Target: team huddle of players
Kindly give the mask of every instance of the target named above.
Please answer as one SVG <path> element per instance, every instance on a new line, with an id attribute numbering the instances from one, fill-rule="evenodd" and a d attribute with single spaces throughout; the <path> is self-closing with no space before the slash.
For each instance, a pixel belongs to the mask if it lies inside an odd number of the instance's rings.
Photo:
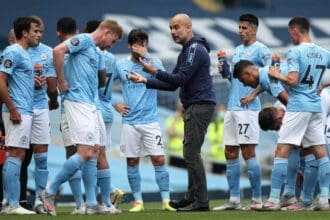
<path id="1" fill-rule="evenodd" d="M 128 34 L 129 57 L 118 61 L 107 51 L 123 34 L 123 30 L 116 20 L 107 19 L 101 22 L 93 21 L 87 23 L 85 32 L 78 35 L 75 20 L 67 16 L 57 21 L 57 34 L 61 42 L 53 49 L 40 42 L 45 26 L 39 16 L 18 17 L 14 22 L 15 43 L 3 50 L 0 67 L 0 96 L 4 103 L 3 115 L 8 153 L 3 169 L 4 201 L 3 214 L 45 214 L 56 215 L 55 202 L 56 193 L 63 182 L 68 180 L 77 205 L 71 214 L 119 214 L 118 202 L 124 193 L 111 184 L 110 170 L 106 155 L 111 143 L 112 105 L 122 116 L 123 125 L 121 135 L 120 152 L 127 162 L 127 176 L 134 199 L 134 204 L 130 212 L 144 211 L 139 164 L 141 156 L 150 156 L 162 200 L 162 209 L 166 211 L 209 211 L 207 195 L 203 196 L 204 204 L 194 205 L 198 197 L 177 202 L 170 200 L 169 175 L 165 163 L 165 154 L 157 112 L 157 91 L 152 86 L 153 79 L 162 77 L 164 69 L 161 61 L 147 52 L 148 35 L 143 29 L 133 29 Z M 230 194 L 229 203 L 212 208 L 216 211 L 245 209 L 252 210 L 330 210 L 329 204 L 330 166 L 324 131 L 327 113 L 327 90 L 321 91 L 328 83 L 320 84 L 325 69 L 330 67 L 330 52 L 312 43 L 309 33 L 310 23 L 305 17 L 293 17 L 288 24 L 289 34 L 294 46 L 289 50 L 286 63 L 281 63 L 280 67 L 271 65 L 272 52 L 266 46 L 256 40 L 258 18 L 252 14 L 244 14 L 239 17 L 239 34 L 242 44 L 236 47 L 232 60 L 231 87 L 224 124 L 224 138 L 228 186 Z M 280 130 L 271 179 L 271 192 L 267 201 L 262 203 L 261 168 L 255 154 L 255 149 L 259 139 L 259 126 L 265 130 Z M 60 171 L 46 188 L 48 178 L 47 153 L 50 141 L 49 110 L 57 109 L 61 105 L 61 130 L 67 158 Z M 33 212 L 19 205 L 20 188 L 19 175 L 26 150 L 32 147 L 35 166 L 36 195 Z M 240 202 L 240 150 L 246 163 L 252 192 L 251 204 L 243 208 Z M 191 27 L 190 17 L 180 14 L 171 19 L 170 27 L 173 39 L 177 43 L 186 37 L 186 25 Z M 282 102 L 282 106 L 262 109 L 257 94 L 267 91 Z M 304 181 L 299 200 L 295 195 L 295 182 L 300 158 L 303 162 Z M 123 100 L 113 100 L 111 90 L 115 80 L 119 80 L 123 91 Z M 193 43 L 189 52 L 190 58 L 182 62 L 194 67 L 195 48 Z M 318 200 L 314 206 L 313 199 L 316 182 L 318 180 L 320 191 Z M 157 86 L 170 90 L 177 89 L 170 86 L 171 79 L 165 80 Z M 84 184 L 86 200 L 82 197 L 81 180 Z M 223 63 L 218 63 L 219 74 L 223 73 Z M 214 104 L 211 100 L 197 104 Z M 320 92 L 325 104 L 322 110 Z M 285 189 L 281 198 L 281 189 L 285 182 Z M 178 71 L 185 72 L 185 65 Z M 101 196 L 98 202 L 97 197 L 99 190 Z M 58 104 L 58 90 L 61 100 Z M 187 125 L 190 118 L 184 118 Z M 111 193 L 115 199 L 110 199 Z M 201 184 L 196 180 L 194 184 Z"/>

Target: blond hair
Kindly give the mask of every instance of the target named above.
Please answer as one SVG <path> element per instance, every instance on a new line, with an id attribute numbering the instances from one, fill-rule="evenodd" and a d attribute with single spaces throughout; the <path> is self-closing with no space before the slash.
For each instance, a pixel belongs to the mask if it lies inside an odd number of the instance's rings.
<path id="1" fill-rule="evenodd" d="M 110 19 L 105 19 L 107 20 L 103 20 L 98 27 L 98 29 L 105 29 L 105 28 L 110 30 L 119 37 L 117 38 L 120 39 L 122 37 L 123 31 L 122 27 L 119 25 L 117 21 Z"/>

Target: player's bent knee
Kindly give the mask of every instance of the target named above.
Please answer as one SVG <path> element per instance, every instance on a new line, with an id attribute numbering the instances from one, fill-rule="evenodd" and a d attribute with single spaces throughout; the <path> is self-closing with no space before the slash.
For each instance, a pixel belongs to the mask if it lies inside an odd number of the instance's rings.
<path id="1" fill-rule="evenodd" d="M 238 158 L 239 154 L 239 150 L 236 146 L 235 148 L 233 147 L 226 147 L 225 150 L 225 156 L 227 160 L 233 160 Z"/>
<path id="2" fill-rule="evenodd" d="M 130 166 L 135 166 L 139 164 L 139 158 L 127 158 L 127 165 Z"/>
<path id="3" fill-rule="evenodd" d="M 160 156 L 151 156 L 151 160 L 153 165 L 156 166 L 160 166 L 165 164 L 165 157 L 162 155 L 158 155 Z"/>

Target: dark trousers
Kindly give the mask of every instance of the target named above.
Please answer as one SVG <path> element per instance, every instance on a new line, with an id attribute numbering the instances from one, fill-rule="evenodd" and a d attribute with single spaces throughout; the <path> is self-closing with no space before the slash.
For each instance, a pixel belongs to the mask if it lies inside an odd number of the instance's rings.
<path id="1" fill-rule="evenodd" d="M 187 167 L 188 175 L 188 191 L 185 196 L 186 200 L 197 203 L 200 205 L 208 204 L 207 186 L 206 179 L 205 171 L 203 163 L 201 156 L 201 148 L 203 144 L 206 133 L 215 109 L 215 104 L 193 104 L 186 109 L 183 115 L 184 125 L 184 139 L 183 156 Z"/>

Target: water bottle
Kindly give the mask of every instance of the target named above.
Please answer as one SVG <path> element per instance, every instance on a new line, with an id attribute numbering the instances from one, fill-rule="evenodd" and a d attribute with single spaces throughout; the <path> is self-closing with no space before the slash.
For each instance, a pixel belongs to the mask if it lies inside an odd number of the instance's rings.
<path id="1" fill-rule="evenodd" d="M 271 66 L 273 66 L 279 68 L 280 66 L 280 60 L 281 58 L 279 54 L 273 54 L 271 60 Z M 270 77 L 270 82 L 273 83 L 277 83 L 278 81 L 277 79 L 271 78 Z"/>
<path id="2" fill-rule="evenodd" d="M 273 53 L 272 58 L 271 66 L 278 67 L 280 67 L 280 60 L 281 58 L 279 54 L 274 54 Z"/>
<path id="3" fill-rule="evenodd" d="M 43 66 L 41 64 L 37 63 L 34 65 L 34 75 L 40 76 L 43 75 Z M 38 90 L 42 88 L 42 86 L 39 86 L 35 85 L 35 89 Z"/>
<path id="4" fill-rule="evenodd" d="M 221 75 L 223 79 L 229 79 L 231 78 L 231 74 L 228 63 L 226 57 L 226 52 L 223 50 L 219 50 L 217 54 L 219 64 L 222 65 L 222 70 Z"/>

